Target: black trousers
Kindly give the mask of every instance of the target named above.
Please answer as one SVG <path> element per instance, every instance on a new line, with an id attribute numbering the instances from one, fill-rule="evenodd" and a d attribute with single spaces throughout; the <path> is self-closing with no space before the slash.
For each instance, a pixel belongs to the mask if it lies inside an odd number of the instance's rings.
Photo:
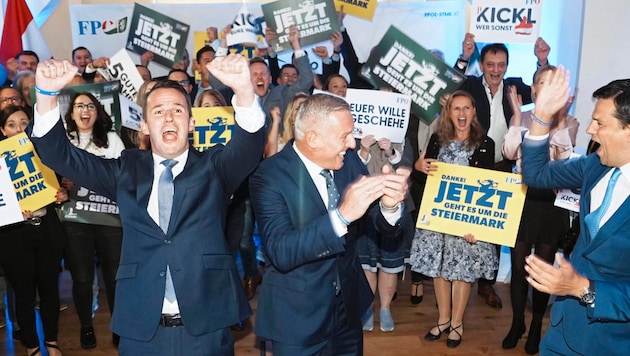
<path id="1" fill-rule="evenodd" d="M 122 228 L 109 226 L 64 222 L 67 238 L 65 253 L 73 282 L 72 290 L 75 307 L 82 327 L 92 326 L 92 309 L 93 293 L 92 286 L 94 278 L 95 262 L 94 257 L 96 252 L 99 259 L 106 291 L 108 305 L 111 313 L 113 312 L 116 280 L 115 279 L 120 259 L 122 243 Z"/>
<path id="2" fill-rule="evenodd" d="M 0 229 L 0 260 L 6 277 L 14 289 L 16 308 L 16 317 L 21 329 L 22 341 L 27 348 L 36 348 L 39 344 L 36 328 L 36 316 L 34 311 L 37 292 L 40 299 L 40 311 L 45 341 L 57 341 L 59 313 L 59 296 L 58 283 L 63 239 L 61 225 L 53 209 L 49 209 L 48 214 L 41 218 L 41 224 L 17 223 Z"/>

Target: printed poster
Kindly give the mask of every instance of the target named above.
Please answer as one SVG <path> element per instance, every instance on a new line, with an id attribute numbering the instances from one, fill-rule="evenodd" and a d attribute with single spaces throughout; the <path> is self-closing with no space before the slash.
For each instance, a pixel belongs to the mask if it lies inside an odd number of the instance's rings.
<path id="1" fill-rule="evenodd" d="M 373 135 L 377 140 L 381 138 L 387 138 L 393 143 L 404 143 L 406 133 L 409 122 L 411 100 L 408 95 L 384 91 L 360 89 L 348 89 L 345 100 L 349 103 L 354 122 L 354 130 L 353 134 L 355 138 L 360 139 L 368 135 Z"/>
<path id="2" fill-rule="evenodd" d="M 108 72 L 110 77 L 109 81 L 117 80 L 120 81 L 121 94 L 133 101 L 136 101 L 137 95 L 140 88 L 144 81 L 137 69 L 135 64 L 124 48 L 122 48 L 115 54 L 110 59 L 108 67 Z"/>
<path id="3" fill-rule="evenodd" d="M 182 59 L 186 45 L 189 29 L 189 25 L 181 22 L 175 19 L 136 3 L 134 8 L 129 31 L 126 48 L 140 55 L 147 51 L 154 53 L 154 61 L 169 68 Z"/>
<path id="4" fill-rule="evenodd" d="M 191 145 L 199 151 L 204 151 L 217 144 L 225 145 L 231 139 L 235 124 L 234 115 L 234 109 L 230 106 L 224 107 L 214 107 L 192 108 L 192 112 L 195 122 L 195 128 L 193 133 L 189 137 Z"/>
<path id="5" fill-rule="evenodd" d="M 310 0 L 306 1 L 298 0 L 279 0 L 274 2 L 263 4 L 261 8 L 268 27 L 274 29 L 277 35 L 276 39 L 270 43 L 274 50 L 278 53 L 285 51 L 292 50 L 289 40 L 289 29 L 291 25 L 296 25 L 300 33 L 300 43 L 302 47 L 329 40 L 332 32 L 340 30 L 337 16 L 333 0 Z"/>
<path id="6" fill-rule="evenodd" d="M 68 196 L 69 200 L 63 204 L 58 214 L 61 221 L 111 226 L 121 226 L 119 213 L 119 209 L 116 203 L 110 199 L 80 186 L 74 185 L 68 192 Z"/>
<path id="7" fill-rule="evenodd" d="M 4 158 L 16 196 L 20 206 L 20 211 L 28 210 L 33 211 L 37 210 L 51 203 L 56 201 L 55 196 L 59 188 L 59 184 L 55 174 L 51 169 L 42 163 L 26 133 L 21 133 L 0 142 L 0 157 Z"/>
<path id="8" fill-rule="evenodd" d="M 7 165 L 4 159 L 0 159 L 0 226 L 9 225 L 18 222 L 23 221 L 23 217 L 21 211 L 9 172 Z"/>
<path id="9" fill-rule="evenodd" d="M 340 12 L 343 6 L 343 12 L 347 14 L 366 19 L 371 21 L 373 19 L 377 4 L 377 0 L 334 0 L 336 10 Z"/>
<path id="10" fill-rule="evenodd" d="M 514 247 L 521 218 L 527 187 L 523 182 L 520 175 L 472 167 L 436 162 L 438 170 L 428 177 L 416 224 L 418 228 L 450 234 L 456 236 L 463 236 L 468 233 L 473 234 L 477 240 Z"/>
<path id="11" fill-rule="evenodd" d="M 258 43 L 255 19 L 252 14 L 250 14 L 245 3 L 241 7 L 232 24 L 231 32 L 227 36 L 227 45 L 232 46 L 238 44 L 245 44 L 254 45 Z"/>
<path id="12" fill-rule="evenodd" d="M 497 42 L 504 43 L 534 43 L 539 36 L 542 16 L 542 7 L 543 0 L 474 0 L 471 9 L 470 23 L 469 32 L 475 35 L 475 41 L 493 43 Z"/>
<path id="13" fill-rule="evenodd" d="M 442 108 L 438 100 L 445 94 L 454 92 L 461 84 L 465 78 L 462 74 L 447 65 L 392 25 L 371 54 L 361 71 L 361 75 L 375 87 L 388 87 L 397 92 L 409 95 L 411 99 L 411 112 L 430 125 L 434 119 L 438 117 Z"/>

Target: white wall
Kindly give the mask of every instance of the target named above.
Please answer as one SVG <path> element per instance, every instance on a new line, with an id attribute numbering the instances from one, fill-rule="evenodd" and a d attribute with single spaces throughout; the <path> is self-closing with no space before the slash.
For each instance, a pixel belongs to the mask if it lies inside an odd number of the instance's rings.
<path id="1" fill-rule="evenodd" d="M 593 91 L 615 79 L 630 78 L 630 47 L 628 37 L 627 19 L 630 18 L 630 3 L 626 0 L 602 0 L 598 1 L 588 0 L 585 4 L 580 59 L 581 61 L 577 84 L 578 91 L 575 110 L 575 116 L 579 119 L 581 124 L 578 139 L 578 146 L 585 148 L 591 138 L 585 132 L 587 126 L 590 122 L 593 108 L 593 103 L 591 97 Z"/>

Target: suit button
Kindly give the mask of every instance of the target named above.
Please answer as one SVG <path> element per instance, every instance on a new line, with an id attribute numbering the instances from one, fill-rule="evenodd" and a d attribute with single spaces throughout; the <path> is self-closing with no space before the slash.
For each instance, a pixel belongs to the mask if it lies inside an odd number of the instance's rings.
<path id="1" fill-rule="evenodd" d="M 162 242 L 165 242 L 163 243 L 167 245 L 171 244 L 171 240 L 166 239 Z"/>
<path id="2" fill-rule="evenodd" d="M 158 274 L 162 277 L 165 277 L 166 275 L 166 271 L 160 271 L 160 274 Z"/>

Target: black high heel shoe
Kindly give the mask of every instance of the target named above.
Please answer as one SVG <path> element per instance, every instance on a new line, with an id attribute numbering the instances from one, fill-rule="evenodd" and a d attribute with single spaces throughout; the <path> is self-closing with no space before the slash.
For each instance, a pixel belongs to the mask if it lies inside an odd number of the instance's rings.
<path id="1" fill-rule="evenodd" d="M 431 329 L 425 336 L 424 339 L 427 341 L 435 341 L 439 339 L 443 333 L 448 333 L 450 329 L 450 324 L 450 320 L 444 323 L 440 324 L 436 324 L 436 329 L 437 327 L 439 333 L 436 335 L 431 333 Z M 449 326 L 443 330 L 439 327 L 447 325 L 449 325 Z"/>
<path id="2" fill-rule="evenodd" d="M 418 282 L 412 282 L 412 291 L 410 296 L 410 300 L 412 304 L 416 305 L 422 302 L 423 298 L 423 281 L 421 280 Z M 418 290 L 421 290 L 421 292 L 418 296 Z"/>
<path id="3" fill-rule="evenodd" d="M 525 331 L 525 324 L 522 322 L 513 323 L 509 332 L 502 342 L 502 349 L 510 349 L 515 348 L 519 340 L 522 336 Z"/>
<path id="4" fill-rule="evenodd" d="M 535 354 L 539 352 L 539 346 L 541 338 L 541 334 L 542 322 L 531 322 L 530 328 L 525 346 L 525 350 L 527 354 Z"/>
<path id="5" fill-rule="evenodd" d="M 448 348 L 455 348 L 460 345 L 462 340 L 462 336 L 460 332 L 456 330 L 463 328 L 463 323 L 456 327 L 451 327 L 449 333 L 451 332 L 455 332 L 459 337 L 459 339 L 453 339 L 447 338 L 447 342 L 446 343 Z"/>

